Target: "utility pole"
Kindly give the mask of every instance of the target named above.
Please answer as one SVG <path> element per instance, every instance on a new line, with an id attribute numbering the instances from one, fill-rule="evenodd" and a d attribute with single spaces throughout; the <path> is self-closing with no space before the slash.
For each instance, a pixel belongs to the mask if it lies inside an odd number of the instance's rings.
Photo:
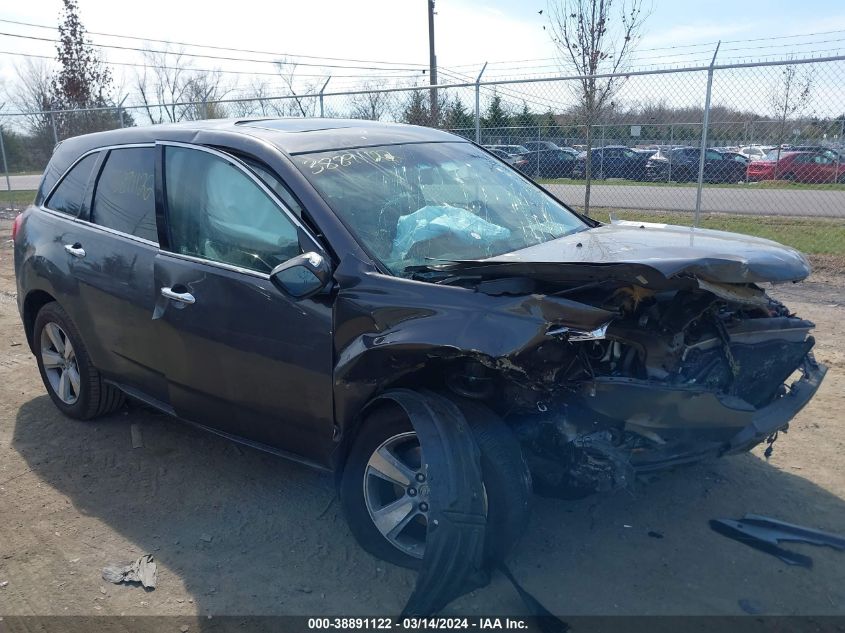
<path id="1" fill-rule="evenodd" d="M 435 51 L 434 28 L 435 0 L 427 0 L 428 8 L 429 43 L 430 65 L 429 73 L 431 86 L 437 86 L 437 67 Z M 436 126 L 439 118 L 438 115 L 437 92 L 437 88 L 430 88 L 430 95 L 431 119 L 431 126 Z"/>

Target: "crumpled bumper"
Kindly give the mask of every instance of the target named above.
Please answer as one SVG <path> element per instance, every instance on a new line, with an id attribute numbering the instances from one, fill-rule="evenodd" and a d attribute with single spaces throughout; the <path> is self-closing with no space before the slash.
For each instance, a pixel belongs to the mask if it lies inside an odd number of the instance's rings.
<path id="1" fill-rule="evenodd" d="M 626 429 L 643 435 L 663 438 L 663 443 L 649 448 L 634 449 L 630 457 L 630 466 L 638 473 L 657 471 L 714 457 L 746 451 L 788 425 L 790 421 L 809 401 L 817 391 L 828 369 L 807 353 L 798 368 L 803 375 L 790 386 L 788 391 L 768 405 L 757 409 L 741 398 L 693 387 L 663 386 L 650 382 L 621 378 L 599 378 L 583 390 L 579 404 L 606 419 L 626 420 Z"/>
<path id="2" fill-rule="evenodd" d="M 769 405 L 757 410 L 752 417 L 751 423 L 733 436 L 723 454 L 733 454 L 745 451 L 759 443 L 777 431 L 784 428 L 788 423 L 809 401 L 817 391 L 827 371 L 827 367 L 816 362 L 812 355 L 807 355 L 801 367 L 803 375 L 791 385 L 789 392 Z"/>

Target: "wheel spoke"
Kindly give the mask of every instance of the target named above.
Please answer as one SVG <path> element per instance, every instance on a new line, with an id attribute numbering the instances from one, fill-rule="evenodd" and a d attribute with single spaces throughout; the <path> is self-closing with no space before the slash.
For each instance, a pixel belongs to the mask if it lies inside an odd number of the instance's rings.
<path id="1" fill-rule="evenodd" d="M 55 351 L 62 355 L 64 354 L 65 347 L 60 330 L 54 323 L 48 323 L 44 328 L 53 346 Z"/>
<path id="2" fill-rule="evenodd" d="M 390 539 L 395 539 L 413 519 L 422 514 L 414 503 L 414 508 L 386 535 Z"/>
<path id="3" fill-rule="evenodd" d="M 45 369 L 52 369 L 60 367 L 62 363 L 62 356 L 58 353 L 51 350 L 42 350 L 42 359 L 43 365 Z"/>
<path id="4" fill-rule="evenodd" d="M 61 371 L 58 390 L 58 394 L 61 399 L 66 402 L 70 400 L 70 382 L 67 371 Z"/>
<path id="5" fill-rule="evenodd" d="M 63 353 L 65 360 L 71 360 L 74 356 L 74 350 L 70 340 L 66 337 L 64 342 L 65 348 Z"/>
<path id="6" fill-rule="evenodd" d="M 77 366 L 71 366 L 64 372 L 68 377 L 71 386 L 73 390 L 73 396 L 78 397 L 80 393 L 80 375 Z"/>
<path id="7" fill-rule="evenodd" d="M 416 505 L 412 499 L 406 496 L 404 496 L 372 513 L 374 522 L 376 526 L 382 534 L 389 538 L 393 538 L 405 527 L 416 512 Z"/>
<path id="8" fill-rule="evenodd" d="M 388 481 L 402 486 L 406 486 L 410 484 L 414 477 L 415 471 L 405 464 L 386 446 L 382 446 L 373 454 L 368 463 L 370 473 L 380 477 Z"/>

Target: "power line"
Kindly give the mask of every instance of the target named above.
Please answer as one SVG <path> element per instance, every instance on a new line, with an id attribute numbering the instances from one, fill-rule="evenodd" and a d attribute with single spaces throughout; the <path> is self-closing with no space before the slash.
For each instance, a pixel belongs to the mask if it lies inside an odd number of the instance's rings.
<path id="1" fill-rule="evenodd" d="M 319 59 L 333 61 L 342 61 L 362 63 L 373 63 L 387 65 L 416 66 L 424 68 L 424 65 L 410 62 L 394 62 L 375 60 L 368 60 L 349 58 L 342 58 L 286 53 L 281 53 L 204 44 L 192 43 L 169 40 L 126 35 L 92 31 L 86 31 L 87 34 L 114 38 L 153 42 L 167 44 L 228 51 L 284 57 L 295 57 L 309 59 Z M 0 23 L 6 23 L 58 31 L 58 27 L 0 18 Z"/>
<path id="2" fill-rule="evenodd" d="M 722 40 L 722 44 L 744 43 L 766 41 L 777 41 L 785 39 L 789 39 L 820 36 L 845 33 L 845 29 L 807 33 L 790 35 L 731 40 Z M 638 48 L 633 51 L 636 53 L 642 52 L 659 51 L 692 48 L 696 48 L 713 47 L 718 43 L 714 41 L 695 44 L 677 45 L 661 47 Z M 537 58 L 518 60 L 504 60 L 488 62 L 488 65 L 505 64 L 529 62 L 555 61 L 559 58 L 553 57 Z M 459 68 L 480 67 L 482 63 L 477 61 L 476 63 L 455 65 L 451 68 Z M 795 45 L 806 45 L 816 43 L 824 43 L 824 40 L 819 42 L 810 42 Z M 705 51 L 697 51 L 689 54 L 699 54 Z M 733 50 L 740 50 L 735 47 Z M 764 46 L 762 48 L 768 48 Z"/>
<path id="3" fill-rule="evenodd" d="M 232 74 L 236 75 L 263 76 L 279 77 L 279 73 L 260 71 L 242 71 L 173 66 L 124 62 L 102 61 L 106 65 L 149 69 L 180 70 L 187 72 Z M 351 75 L 337 75 L 338 78 L 396 79 L 415 78 L 421 75 Z M 55 61 L 55 56 L 41 55 L 8 51 L 0 51 L 0 54 L 4 54 L 34 58 L 46 59 Z M 315 78 L 326 79 L 326 74 L 298 74 L 294 78 Z M 386 72 L 400 72 L 399 69 L 382 69 Z"/>
<path id="4" fill-rule="evenodd" d="M 96 43 L 91 42 L 87 44 L 99 48 L 104 48 L 133 51 L 145 53 L 156 53 L 208 59 L 280 65 L 293 65 L 324 68 L 340 68 L 360 70 L 388 70 L 419 71 L 422 69 L 408 67 L 387 69 L 379 67 L 360 66 L 354 65 L 322 64 L 303 62 L 295 62 L 267 60 L 262 60 L 246 58 L 190 53 L 178 51 L 152 49 Z M 21 39 L 60 43 L 58 39 L 28 35 L 0 32 L 0 36 L 12 37 Z"/>
<path id="5" fill-rule="evenodd" d="M 693 56 L 700 56 L 706 51 L 692 51 L 688 52 L 663 55 L 640 56 L 634 53 L 631 58 L 631 62 L 640 62 L 648 60 L 657 60 Z M 543 64 L 537 65 L 508 66 L 504 67 L 498 66 L 491 69 L 496 72 L 513 71 L 533 71 L 546 68 L 559 70 L 560 66 L 556 64 Z M 845 42 L 845 38 L 834 39 L 795 43 L 787 46 L 791 47 L 802 47 L 835 42 Z M 822 52 L 826 52 L 839 49 L 819 49 L 808 51 L 791 50 L 790 52 L 784 52 L 768 55 L 768 57 L 779 55 L 800 54 L 811 55 Z M 758 50 L 775 48 L 772 46 L 752 46 L 744 47 L 724 48 L 723 52 L 734 52 L 748 50 Z M 460 68 L 463 66 L 453 66 L 453 68 Z M 708 62 L 711 57 L 707 57 Z"/>
<path id="6" fill-rule="evenodd" d="M 533 105 L 546 109 L 552 109 L 555 104 L 555 101 L 536 95 L 526 96 L 526 94 L 503 87 L 499 86 L 492 87 L 488 86 L 481 86 L 487 89 L 493 89 L 505 96 L 514 99 L 522 100 Z M 466 75 L 448 68 L 440 67 L 442 73 L 449 76 L 453 79 L 456 79 L 460 82 L 472 81 L 472 78 Z"/>

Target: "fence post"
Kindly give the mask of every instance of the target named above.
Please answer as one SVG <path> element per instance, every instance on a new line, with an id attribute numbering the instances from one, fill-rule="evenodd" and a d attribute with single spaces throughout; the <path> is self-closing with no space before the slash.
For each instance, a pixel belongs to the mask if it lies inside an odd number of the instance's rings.
<path id="1" fill-rule="evenodd" d="M 10 209 L 14 206 L 9 174 L 5 150 L 3 135 L 3 129 L 0 125 L 0 155 L 2 155 L 3 168 L 6 182 L 9 199 Z"/>
<path id="2" fill-rule="evenodd" d="M 840 158 L 842 154 L 840 150 L 837 149 L 836 154 L 836 164 L 835 171 L 834 184 L 838 183 L 839 180 L 841 159 Z M 845 121 L 844 117 L 840 122 L 839 145 L 842 148 L 845 141 Z"/>
<path id="3" fill-rule="evenodd" d="M 319 104 L 320 118 L 324 118 L 324 91 L 328 84 L 331 78 L 331 74 L 326 80 L 321 88 L 319 92 Z"/>
<path id="4" fill-rule="evenodd" d="M 605 180 L 605 175 L 603 169 L 604 152 L 604 148 L 606 143 L 606 124 L 601 126 L 602 131 L 601 142 L 602 152 L 601 150 L 600 167 L 600 178 Z"/>
<path id="5" fill-rule="evenodd" d="M 125 95 L 118 105 L 118 110 L 119 122 L 120 128 L 124 128 L 124 116 L 123 105 L 125 101 L 128 97 L 128 95 Z"/>
<path id="6" fill-rule="evenodd" d="M 54 144 L 57 145 L 59 141 L 58 140 L 57 128 L 55 118 L 55 110 L 50 110 L 50 116 L 52 127 L 53 134 L 54 138 Z"/>
<path id="7" fill-rule="evenodd" d="M 487 66 L 487 62 L 485 62 L 477 77 L 475 84 L 475 142 L 480 144 L 480 84 L 481 78 Z"/>
<path id="8" fill-rule="evenodd" d="M 715 62 L 721 42 L 719 40 L 708 70 L 705 104 L 703 118 L 697 187 L 695 213 L 693 227 L 698 226 L 700 215 L 701 200 L 703 183 L 706 150 L 710 111 L 711 97 Z"/>
<path id="9" fill-rule="evenodd" d="M 672 168 L 672 150 L 674 143 L 674 124 L 670 122 L 670 136 L 669 149 L 667 153 L 668 165 L 668 175 L 667 182 L 671 182 Z"/>

